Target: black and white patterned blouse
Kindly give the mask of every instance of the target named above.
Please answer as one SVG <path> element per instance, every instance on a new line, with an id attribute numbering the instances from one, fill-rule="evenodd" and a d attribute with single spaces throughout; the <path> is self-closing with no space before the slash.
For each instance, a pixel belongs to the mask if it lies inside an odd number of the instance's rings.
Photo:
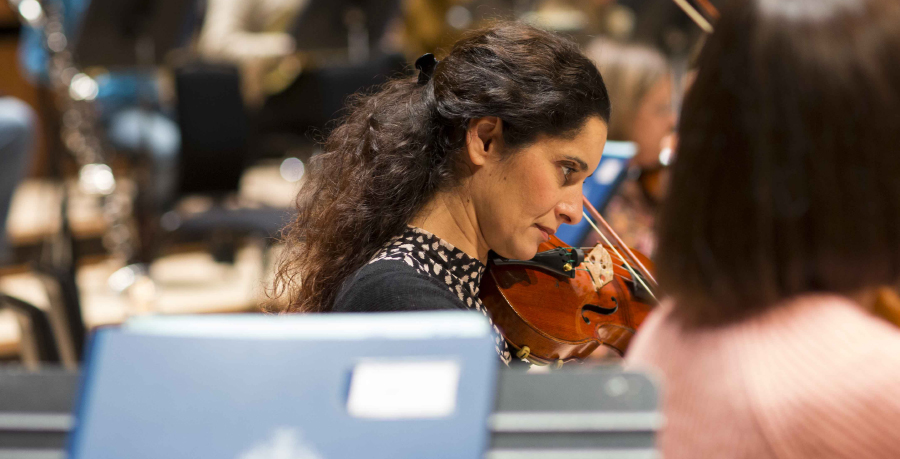
<path id="1" fill-rule="evenodd" d="M 431 310 L 438 309 L 470 309 L 478 311 L 491 320 L 479 297 L 480 283 L 485 270 L 484 264 L 436 236 L 420 228 L 410 227 L 404 233 L 394 238 L 352 277 L 345 282 L 335 302 L 334 310 L 346 312 Z M 507 344 L 491 321 L 495 336 L 496 350 L 504 363 L 509 364 L 510 354 Z"/>

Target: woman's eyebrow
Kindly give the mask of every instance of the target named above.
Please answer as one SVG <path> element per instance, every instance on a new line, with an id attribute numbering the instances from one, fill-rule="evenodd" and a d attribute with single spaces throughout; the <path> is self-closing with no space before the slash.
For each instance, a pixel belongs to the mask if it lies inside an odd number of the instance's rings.
<path id="1" fill-rule="evenodd" d="M 565 155 L 564 158 L 569 160 L 575 163 L 579 166 L 578 171 L 579 172 L 584 171 L 588 169 L 588 165 L 581 159 L 573 156 Z"/>

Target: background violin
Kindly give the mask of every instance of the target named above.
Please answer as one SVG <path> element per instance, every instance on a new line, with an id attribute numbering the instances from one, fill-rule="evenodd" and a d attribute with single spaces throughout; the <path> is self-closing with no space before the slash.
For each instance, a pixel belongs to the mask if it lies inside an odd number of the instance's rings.
<path id="1" fill-rule="evenodd" d="M 588 359 L 594 356 L 607 356 L 610 350 L 620 356 L 624 354 L 636 330 L 657 301 L 649 287 L 656 284 L 651 274 L 652 264 L 645 256 L 629 251 L 597 213 L 593 218 L 606 227 L 620 246 L 601 244 L 587 250 L 570 247 L 552 235 L 550 241 L 540 245 L 538 255 L 529 261 L 492 258 L 481 286 L 481 299 L 495 323 L 519 357 L 537 364 L 557 364 Z M 588 211 L 597 212 L 586 202 Z"/>

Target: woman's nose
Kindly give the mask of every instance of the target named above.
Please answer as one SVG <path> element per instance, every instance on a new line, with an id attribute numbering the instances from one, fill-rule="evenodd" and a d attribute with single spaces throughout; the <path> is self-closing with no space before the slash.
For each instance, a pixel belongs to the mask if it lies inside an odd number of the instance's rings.
<path id="1" fill-rule="evenodd" d="M 573 191 L 568 193 L 563 200 L 561 200 L 557 206 L 557 218 L 562 223 L 574 225 L 580 222 L 582 218 L 583 209 L 582 202 L 582 186 L 577 187 L 573 187 Z"/>

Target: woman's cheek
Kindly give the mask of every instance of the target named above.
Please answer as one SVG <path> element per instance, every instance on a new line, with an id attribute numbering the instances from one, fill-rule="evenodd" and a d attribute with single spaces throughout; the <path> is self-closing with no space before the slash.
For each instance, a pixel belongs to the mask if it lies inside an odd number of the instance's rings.
<path id="1" fill-rule="evenodd" d="M 526 184 L 525 193 L 527 193 L 526 204 L 533 211 L 529 213 L 536 217 L 542 216 L 552 210 L 560 192 L 560 188 L 558 182 L 558 178 L 546 173 L 544 174 L 534 174 Z"/>

